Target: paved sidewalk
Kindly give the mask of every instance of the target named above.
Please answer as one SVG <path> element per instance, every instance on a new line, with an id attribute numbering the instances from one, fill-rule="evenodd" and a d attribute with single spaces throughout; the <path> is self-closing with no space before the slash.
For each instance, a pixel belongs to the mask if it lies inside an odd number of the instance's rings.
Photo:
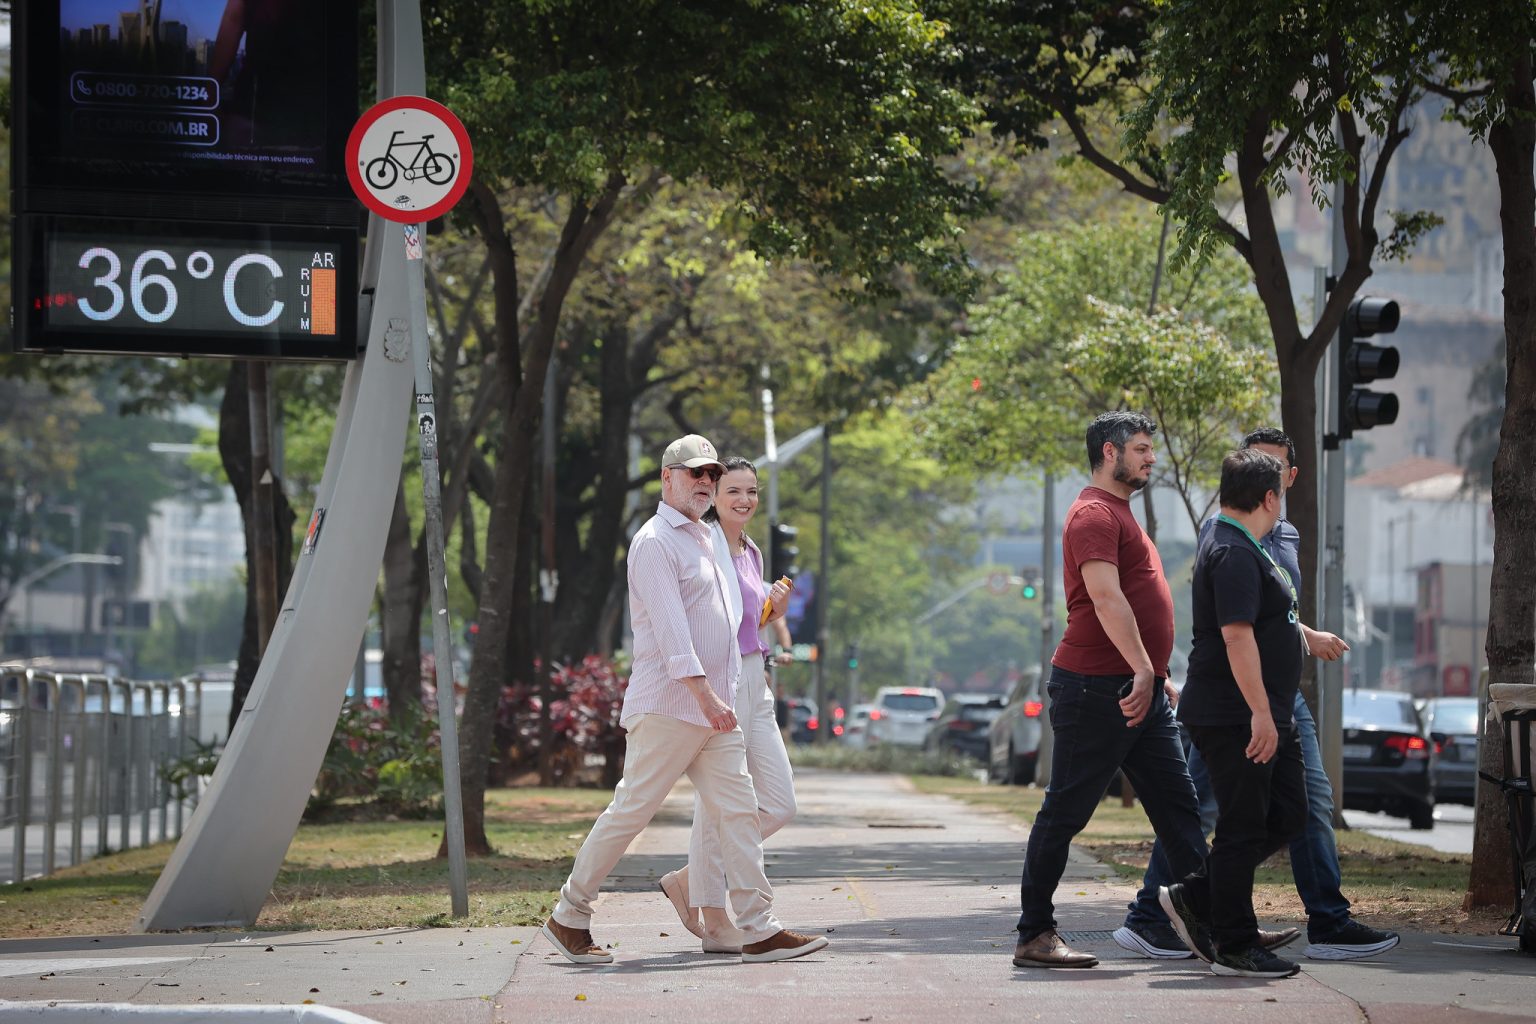
<path id="1" fill-rule="evenodd" d="M 682 862 L 692 794 L 681 786 L 611 877 L 592 929 L 599 942 L 613 945 L 617 961 L 607 966 L 569 965 L 532 928 L 423 930 L 368 933 L 203 934 L 0 941 L 0 999 L 171 1005 L 257 1004 L 339 1008 L 388 1024 L 572 1020 L 697 1022 L 727 1014 L 735 1021 L 938 1021 L 958 1017 L 1082 1021 L 1275 1021 L 1470 1024 L 1529 1017 L 1536 964 L 1502 937 L 1414 935 L 1379 960 L 1305 964 L 1301 977 L 1272 982 L 1216 978 L 1198 961 L 1156 963 L 1131 957 L 1109 940 L 1133 888 L 1086 858 L 1074 857 L 1057 898 L 1062 929 L 1103 961 L 1097 969 L 1065 972 L 1011 967 L 1024 829 L 1005 817 L 911 791 L 903 780 L 887 776 L 801 773 L 799 819 L 767 844 L 779 915 L 790 928 L 828 931 L 831 946 L 802 960 L 758 966 L 700 952 L 656 888 L 655 878 Z"/>

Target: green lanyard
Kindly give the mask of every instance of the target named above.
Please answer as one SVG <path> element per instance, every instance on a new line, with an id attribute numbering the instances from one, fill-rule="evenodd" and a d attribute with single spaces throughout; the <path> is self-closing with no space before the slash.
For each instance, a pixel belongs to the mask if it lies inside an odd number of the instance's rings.
<path id="1" fill-rule="evenodd" d="M 1272 555 L 1243 524 L 1223 513 L 1217 519 L 1239 529 L 1253 544 L 1278 572 L 1291 596 L 1291 608 L 1288 614 L 1289 621 L 1293 623 L 1299 622 L 1298 606 L 1299 602 L 1299 595 L 1287 571 L 1279 565 Z"/>

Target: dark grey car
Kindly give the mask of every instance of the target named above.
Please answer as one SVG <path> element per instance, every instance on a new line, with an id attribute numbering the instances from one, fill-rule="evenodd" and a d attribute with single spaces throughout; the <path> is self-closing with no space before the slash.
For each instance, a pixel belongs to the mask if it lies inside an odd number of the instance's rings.
<path id="1" fill-rule="evenodd" d="M 1477 775 L 1479 734 L 1478 701 L 1476 697 L 1442 697 L 1429 699 L 1424 709 L 1425 726 L 1439 750 L 1432 771 L 1435 798 L 1438 802 L 1468 804 L 1474 804 Z"/>
<path id="2" fill-rule="evenodd" d="M 1407 817 L 1413 830 L 1434 828 L 1431 770 L 1434 759 L 1433 745 L 1423 727 L 1410 695 L 1395 691 L 1349 689 L 1343 694 L 1343 807 Z"/>

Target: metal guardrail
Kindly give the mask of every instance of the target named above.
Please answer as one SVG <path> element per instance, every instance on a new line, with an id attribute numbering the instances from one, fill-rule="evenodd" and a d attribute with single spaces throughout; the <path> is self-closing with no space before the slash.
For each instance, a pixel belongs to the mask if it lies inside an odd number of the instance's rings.
<path id="1" fill-rule="evenodd" d="M 164 769 L 195 752 L 202 710 L 202 682 L 196 678 L 154 683 L 12 668 L 0 670 L 0 837 L 9 831 L 9 864 L 0 849 L 0 884 L 48 874 L 61 867 L 60 844 L 68 844 L 67 866 L 77 864 L 92 855 L 180 837 L 187 813 L 197 804 L 196 778 L 190 792 L 179 792 L 165 778 Z"/>

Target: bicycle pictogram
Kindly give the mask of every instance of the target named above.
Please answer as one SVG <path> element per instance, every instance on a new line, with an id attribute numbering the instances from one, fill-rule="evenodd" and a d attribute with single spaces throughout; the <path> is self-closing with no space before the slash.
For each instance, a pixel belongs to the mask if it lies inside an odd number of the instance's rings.
<path id="1" fill-rule="evenodd" d="M 365 168 L 365 176 L 368 184 L 375 189 L 388 189 L 403 175 L 406 181 L 424 180 L 435 185 L 447 184 L 454 178 L 455 164 L 452 156 L 434 151 L 429 143 L 434 134 L 426 134 L 415 140 L 400 140 L 403 131 L 394 131 L 384 154 L 368 162 Z M 403 163 L 395 154 L 396 150 L 410 150 L 413 146 L 416 150 L 409 163 Z"/>

